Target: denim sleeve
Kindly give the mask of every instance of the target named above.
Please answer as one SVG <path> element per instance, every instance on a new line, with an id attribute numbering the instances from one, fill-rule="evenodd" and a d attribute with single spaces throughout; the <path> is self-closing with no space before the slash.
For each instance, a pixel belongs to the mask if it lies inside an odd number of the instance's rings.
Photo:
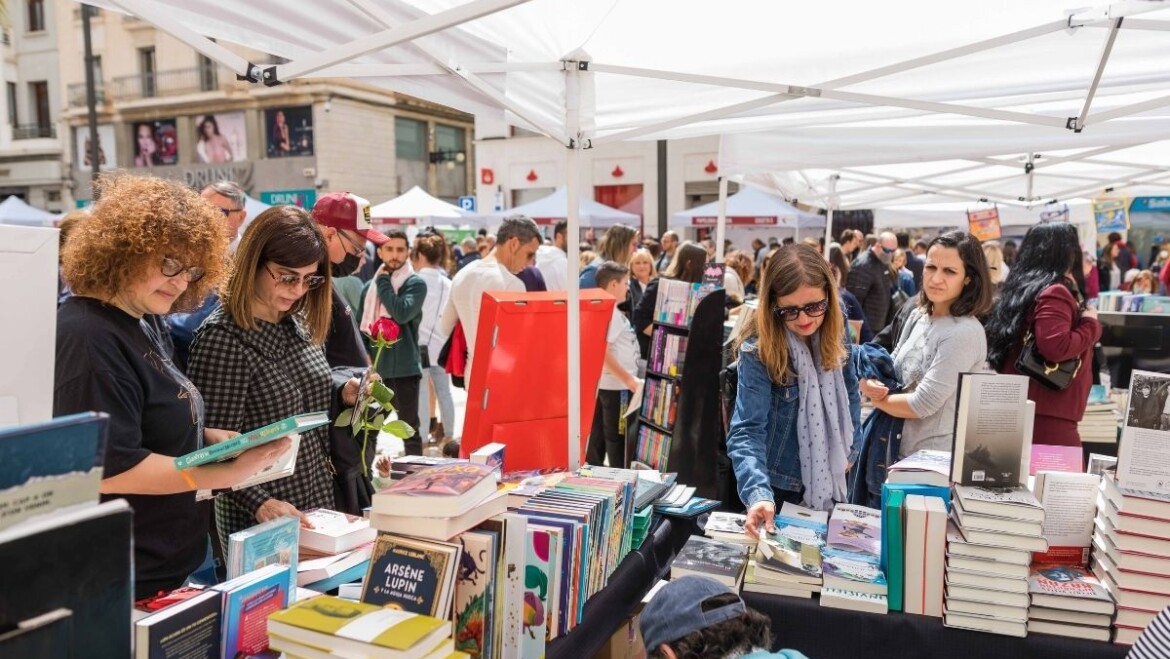
<path id="1" fill-rule="evenodd" d="M 850 415 L 853 426 L 852 446 L 848 460 L 850 464 L 855 464 L 860 450 L 862 437 L 860 416 L 861 398 L 859 387 L 859 380 L 855 365 L 855 361 L 861 348 L 852 344 L 849 348 L 851 354 L 843 368 L 843 375 L 849 401 Z"/>
<path id="2" fill-rule="evenodd" d="M 741 348 L 739 352 L 737 393 L 727 441 L 727 450 L 736 477 L 739 497 L 747 508 L 761 500 L 774 501 L 767 461 L 768 418 L 771 407 L 771 379 L 754 350 Z"/>

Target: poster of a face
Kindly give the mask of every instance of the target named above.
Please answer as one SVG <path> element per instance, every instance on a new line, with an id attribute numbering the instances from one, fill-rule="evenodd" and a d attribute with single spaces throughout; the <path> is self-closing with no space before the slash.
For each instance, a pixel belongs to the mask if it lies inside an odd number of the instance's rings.
<path id="1" fill-rule="evenodd" d="M 171 118 L 149 122 L 140 122 L 133 124 L 133 130 L 135 155 L 133 167 L 146 167 L 178 164 L 178 144 L 175 120 Z"/>
<path id="2" fill-rule="evenodd" d="M 223 163 L 246 160 L 247 155 L 245 121 L 243 112 L 209 114 L 195 117 L 196 143 L 196 163 Z"/>
<path id="3" fill-rule="evenodd" d="M 314 155 L 312 106 L 270 109 L 265 111 L 267 142 L 267 154 L 269 158 Z"/>
<path id="4" fill-rule="evenodd" d="M 113 125 L 106 124 L 97 126 L 98 164 L 101 170 L 117 168 L 116 145 Z M 74 128 L 74 137 L 76 153 L 75 163 L 77 168 L 82 171 L 92 171 L 91 139 L 88 127 L 83 127 Z"/>

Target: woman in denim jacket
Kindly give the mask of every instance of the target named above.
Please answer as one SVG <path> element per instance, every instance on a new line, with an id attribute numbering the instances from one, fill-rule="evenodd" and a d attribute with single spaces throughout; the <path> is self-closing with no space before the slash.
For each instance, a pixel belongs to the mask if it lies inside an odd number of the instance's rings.
<path id="1" fill-rule="evenodd" d="M 854 459 L 860 424 L 860 398 L 857 378 L 845 338 L 845 323 L 839 302 L 837 285 L 824 258 L 809 246 L 797 245 L 783 247 L 770 259 L 763 273 L 759 309 L 749 318 L 737 343 L 739 357 L 737 398 L 727 440 L 728 452 L 737 480 L 739 495 L 748 510 L 745 528 L 750 535 L 775 531 L 773 520 L 778 502 L 799 503 L 820 510 L 830 510 L 834 502 L 846 500 L 846 472 Z"/>

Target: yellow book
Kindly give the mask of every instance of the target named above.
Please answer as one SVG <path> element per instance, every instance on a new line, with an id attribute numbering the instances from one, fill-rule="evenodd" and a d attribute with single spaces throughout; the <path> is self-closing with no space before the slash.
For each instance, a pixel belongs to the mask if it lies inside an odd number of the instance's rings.
<path id="1" fill-rule="evenodd" d="M 320 650 L 362 654 L 385 659 L 420 659 L 427 656 L 451 635 L 451 621 L 328 596 L 321 596 L 298 602 L 287 609 L 270 614 L 267 627 L 275 642 L 277 637 Z"/>

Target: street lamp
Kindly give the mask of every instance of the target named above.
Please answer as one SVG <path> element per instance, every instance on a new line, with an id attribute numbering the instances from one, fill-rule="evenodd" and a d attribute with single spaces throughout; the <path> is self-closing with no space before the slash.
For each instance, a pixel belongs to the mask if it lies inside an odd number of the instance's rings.
<path id="1" fill-rule="evenodd" d="M 457 163 L 463 163 L 466 159 L 466 155 L 464 151 L 450 150 L 441 150 L 437 151 L 433 151 L 429 153 L 429 162 L 433 164 L 446 163 L 447 169 L 454 169 Z"/>

